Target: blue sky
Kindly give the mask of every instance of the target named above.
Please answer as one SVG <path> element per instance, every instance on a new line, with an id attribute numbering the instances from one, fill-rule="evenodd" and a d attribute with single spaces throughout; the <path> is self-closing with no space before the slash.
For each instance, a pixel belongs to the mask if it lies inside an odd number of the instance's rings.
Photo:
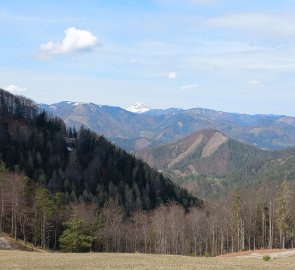
<path id="1" fill-rule="evenodd" d="M 52 103 L 64 100 L 88 102 L 120 106 L 125 108 L 137 101 L 141 101 L 153 108 L 179 107 L 184 108 L 201 107 L 233 112 L 286 114 L 295 116 L 295 0 L 289 0 L 148 0 L 91 0 L 87 1 L 69 0 L 18 1 L 2 0 L 0 4 L 0 60 L 0 87 L 43 103 Z"/>

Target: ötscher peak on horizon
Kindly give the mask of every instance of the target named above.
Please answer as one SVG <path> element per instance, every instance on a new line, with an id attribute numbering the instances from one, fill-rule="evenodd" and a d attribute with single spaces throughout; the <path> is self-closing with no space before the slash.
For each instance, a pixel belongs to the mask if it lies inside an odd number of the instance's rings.
<path id="1" fill-rule="evenodd" d="M 136 103 L 126 109 L 128 111 L 135 113 L 143 113 L 147 112 L 151 110 L 148 106 L 140 102 L 136 102 Z"/>

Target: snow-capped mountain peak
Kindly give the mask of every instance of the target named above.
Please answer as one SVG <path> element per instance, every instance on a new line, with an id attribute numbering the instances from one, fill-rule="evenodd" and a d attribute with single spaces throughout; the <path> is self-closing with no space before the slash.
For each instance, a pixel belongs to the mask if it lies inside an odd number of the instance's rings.
<path id="1" fill-rule="evenodd" d="M 140 102 L 136 102 L 135 104 L 127 108 L 126 110 L 134 113 L 142 113 L 152 110 L 149 107 L 144 104 Z"/>

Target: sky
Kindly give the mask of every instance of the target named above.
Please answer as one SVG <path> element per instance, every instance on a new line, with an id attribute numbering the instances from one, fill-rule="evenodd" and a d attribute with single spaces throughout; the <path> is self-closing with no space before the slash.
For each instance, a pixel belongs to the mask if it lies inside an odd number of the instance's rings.
<path id="1" fill-rule="evenodd" d="M 123 0 L 25 0 L 0 0 L 0 87 L 13 93 L 31 98 L 37 102 L 50 104 L 65 100 L 119 106 L 125 108 L 139 101 L 153 108 L 192 108 L 199 107 L 231 112 L 255 114 L 282 114 L 295 116 L 295 0 Z"/>

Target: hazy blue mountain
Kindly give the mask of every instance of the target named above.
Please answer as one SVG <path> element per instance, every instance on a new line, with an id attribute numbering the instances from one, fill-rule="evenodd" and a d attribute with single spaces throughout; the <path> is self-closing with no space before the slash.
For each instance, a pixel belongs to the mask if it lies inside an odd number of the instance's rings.
<path id="1" fill-rule="evenodd" d="M 79 127 L 83 125 L 100 134 L 102 134 L 110 140 L 129 151 L 136 151 L 148 146 L 150 147 L 168 143 L 184 137 L 191 133 L 205 129 L 215 129 L 236 140 L 262 148 L 275 150 L 295 146 L 295 117 L 280 115 L 252 115 L 222 112 L 213 110 L 199 108 L 187 109 L 187 110 L 175 108 L 165 109 L 152 109 L 143 113 L 139 110 L 140 113 L 134 113 L 118 107 L 66 101 L 50 105 L 41 104 L 40 107 L 63 119 L 67 125 Z"/>

